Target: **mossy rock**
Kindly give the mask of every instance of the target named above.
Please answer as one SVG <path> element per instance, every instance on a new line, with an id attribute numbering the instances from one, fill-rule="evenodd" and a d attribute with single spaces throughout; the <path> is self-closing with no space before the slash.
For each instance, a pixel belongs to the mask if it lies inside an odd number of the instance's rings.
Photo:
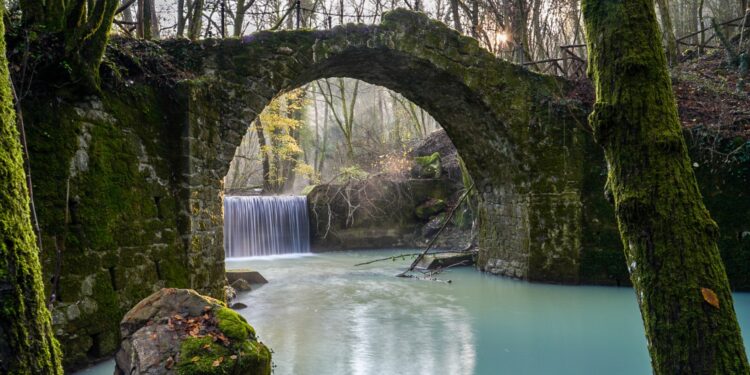
<path id="1" fill-rule="evenodd" d="M 215 342 L 209 336 L 184 340 L 180 348 L 180 360 L 177 365 L 177 375 L 211 375 L 218 374 L 249 375 L 253 374 L 264 375 L 271 373 L 271 355 L 269 349 L 263 344 L 258 342 L 244 341 L 238 344 L 227 347 Z"/>
<path id="2" fill-rule="evenodd" d="M 126 315 L 121 325 L 123 339 L 121 347 L 116 356 L 117 373 L 179 374 L 191 375 L 208 374 L 265 375 L 271 373 L 271 351 L 256 338 L 255 331 L 242 316 L 226 307 L 223 302 L 200 295 L 193 290 L 165 288 L 143 300 Z"/>
<path id="3" fill-rule="evenodd" d="M 435 152 L 430 155 L 426 156 L 415 157 L 415 162 L 416 164 L 413 173 L 415 177 L 424 178 L 440 178 L 441 174 L 441 161 L 439 152 Z"/>

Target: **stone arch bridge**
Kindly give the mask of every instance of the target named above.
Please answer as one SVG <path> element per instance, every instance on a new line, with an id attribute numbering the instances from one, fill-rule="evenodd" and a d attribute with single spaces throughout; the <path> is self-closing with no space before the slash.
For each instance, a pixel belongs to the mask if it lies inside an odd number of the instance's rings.
<path id="1" fill-rule="evenodd" d="M 479 46 L 476 40 L 465 37 L 421 14 L 398 10 L 385 14 L 381 26 L 347 25 L 324 31 L 261 32 L 240 39 L 204 41 L 194 44 L 184 41 L 165 42 L 163 46 L 183 68 L 198 77 L 183 83 L 189 93 L 187 103 L 189 114 L 183 140 L 184 177 L 189 196 L 190 252 L 197 263 L 209 259 L 223 267 L 220 183 L 249 124 L 276 95 L 318 79 L 332 77 L 346 77 L 358 79 L 394 90 L 429 112 L 445 129 L 461 155 L 481 194 L 480 225 L 480 267 L 494 273 L 532 280 L 574 283 L 578 281 L 582 214 L 583 162 L 586 145 L 583 113 L 565 98 L 566 83 L 558 78 L 536 74 L 516 65 L 500 60 Z M 217 282 L 207 275 L 196 274 L 194 285 Z"/>
<path id="2" fill-rule="evenodd" d="M 500 60 L 479 47 L 475 42 L 420 14 L 398 10 L 385 14 L 381 26 L 345 25 L 326 31 L 260 32 L 242 39 L 148 42 L 129 40 L 112 40 L 102 69 L 103 89 L 99 97 L 82 96 L 63 87 L 39 87 L 23 102 L 36 202 L 43 243 L 41 255 L 48 294 L 54 293 L 53 324 L 64 349 L 68 369 L 111 354 L 118 347 L 118 324 L 124 313 L 154 290 L 163 287 L 189 287 L 217 297 L 223 297 L 224 265 L 221 181 L 249 124 L 276 95 L 320 78 L 340 76 L 354 78 L 390 88 L 427 110 L 445 129 L 467 165 L 480 193 L 480 268 L 490 272 L 538 282 L 627 284 L 628 275 L 611 206 L 602 194 L 606 172 L 602 154 L 587 132 L 584 105 L 568 98 L 569 85 L 561 79 L 540 75 Z M 720 245 L 734 287 L 746 290 L 750 284 L 750 230 L 747 226 L 750 203 L 746 187 L 750 179 L 746 164 L 696 168 L 707 202 L 722 230 Z M 733 173 L 711 174 L 722 169 Z M 738 146 L 727 143 L 728 151 Z"/>

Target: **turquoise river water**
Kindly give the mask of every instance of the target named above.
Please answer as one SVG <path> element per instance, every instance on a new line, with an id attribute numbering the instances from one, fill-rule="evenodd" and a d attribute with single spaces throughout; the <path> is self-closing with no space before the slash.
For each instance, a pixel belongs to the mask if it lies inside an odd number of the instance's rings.
<path id="1" fill-rule="evenodd" d="M 227 268 L 251 268 L 261 272 L 270 282 L 238 297 L 250 307 L 239 312 L 255 327 L 260 339 L 273 349 L 274 375 L 303 374 L 347 375 L 352 374 L 577 374 L 651 374 L 641 319 L 632 289 L 624 288 L 533 284 L 484 274 L 470 268 L 453 268 L 438 276 L 451 283 L 406 279 L 393 276 L 410 264 L 411 258 L 355 267 L 356 263 L 397 254 L 405 251 L 378 250 L 374 251 L 341 252 L 289 257 L 281 256 L 227 260 Z M 745 332 L 750 331 L 750 293 L 736 293 L 735 305 Z M 112 360 L 78 373 L 87 375 L 112 374 Z"/>

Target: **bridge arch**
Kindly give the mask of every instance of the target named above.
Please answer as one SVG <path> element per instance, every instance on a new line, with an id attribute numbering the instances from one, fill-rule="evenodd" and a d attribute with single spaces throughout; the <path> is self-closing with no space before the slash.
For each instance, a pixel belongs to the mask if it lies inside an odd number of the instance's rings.
<path id="1" fill-rule="evenodd" d="M 581 221 L 581 191 L 584 136 L 564 104 L 565 83 L 555 77 L 539 75 L 497 58 L 480 47 L 476 40 L 465 37 L 424 15 L 403 10 L 386 13 L 380 26 L 347 25 L 324 31 L 261 32 L 240 39 L 166 42 L 164 46 L 186 70 L 193 71 L 197 77 L 184 82 L 188 112 L 183 139 L 183 187 L 190 206 L 185 213 L 190 235 L 188 249 L 190 262 L 212 262 L 223 269 L 223 258 L 220 183 L 249 124 L 275 96 L 321 78 L 345 77 L 358 79 L 394 90 L 429 112 L 444 128 L 464 160 L 480 192 L 480 267 L 486 271 L 531 280 L 563 282 L 577 282 L 581 240 L 580 225 L 572 224 Z M 219 285 L 209 275 L 196 274 L 192 283 L 195 288 Z"/>

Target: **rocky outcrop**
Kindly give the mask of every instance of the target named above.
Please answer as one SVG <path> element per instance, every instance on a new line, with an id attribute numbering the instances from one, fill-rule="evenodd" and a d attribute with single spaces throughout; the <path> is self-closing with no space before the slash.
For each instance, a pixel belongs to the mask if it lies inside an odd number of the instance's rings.
<path id="1" fill-rule="evenodd" d="M 271 373 L 271 355 L 269 349 L 257 340 L 254 329 L 240 315 L 229 309 L 221 302 L 212 298 L 200 295 L 193 290 L 165 288 L 142 300 L 126 314 L 120 325 L 122 339 L 120 348 L 115 357 L 116 363 L 115 375 L 141 374 L 146 375 L 188 374 L 210 374 L 265 375 Z"/>

